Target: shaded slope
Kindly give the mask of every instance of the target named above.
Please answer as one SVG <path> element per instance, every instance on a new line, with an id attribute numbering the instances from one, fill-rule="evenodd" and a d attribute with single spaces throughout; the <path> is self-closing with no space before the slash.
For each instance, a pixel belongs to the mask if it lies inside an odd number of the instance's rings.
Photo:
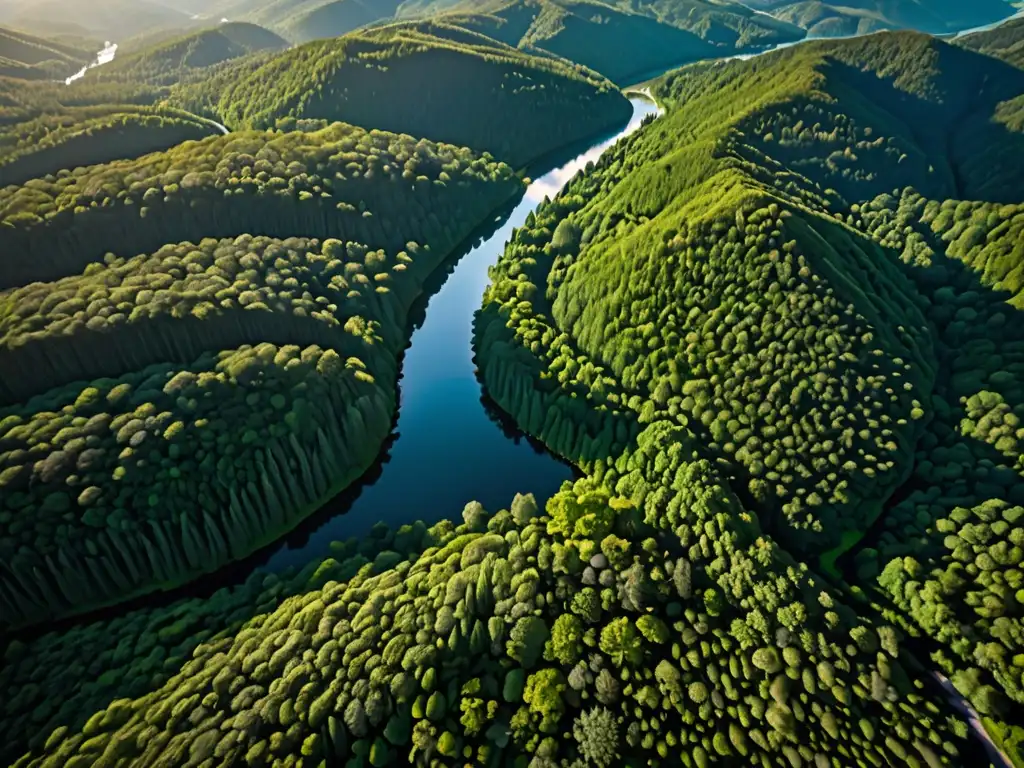
<path id="1" fill-rule="evenodd" d="M 604 78 L 564 62 L 532 56 L 478 34 L 448 25 L 424 23 L 392 25 L 332 40 L 307 44 L 267 61 L 243 61 L 220 72 L 216 76 L 176 90 L 172 101 L 192 111 L 213 116 L 233 128 L 294 125 L 296 121 L 331 121 L 336 120 L 458 143 L 489 152 L 519 168 L 550 152 L 629 119 L 629 104 Z"/>
<path id="2" fill-rule="evenodd" d="M 93 59 L 94 53 L 43 38 L 36 37 L 13 30 L 0 27 L 0 76 L 16 77 L 27 79 L 61 79 L 70 75 L 79 70 Z"/>
<path id="3" fill-rule="evenodd" d="M 59 171 L 136 156 L 169 147 L 184 141 L 201 138 L 220 132 L 210 121 L 176 109 L 153 106 L 158 94 L 148 87 L 129 84 L 77 82 L 69 88 L 62 83 L 27 83 L 19 80 L 0 78 L 0 188 Z"/>
<path id="4" fill-rule="evenodd" d="M 525 50 L 544 51 L 581 63 L 600 72 L 616 82 L 623 83 L 687 62 L 799 39 L 803 33 L 797 28 L 754 13 L 741 6 L 685 1 L 643 4 L 578 2 L 570 0 L 518 0 L 508 3 L 493 3 L 471 11 L 471 4 L 461 3 L 455 6 L 453 22 L 468 26 Z"/>

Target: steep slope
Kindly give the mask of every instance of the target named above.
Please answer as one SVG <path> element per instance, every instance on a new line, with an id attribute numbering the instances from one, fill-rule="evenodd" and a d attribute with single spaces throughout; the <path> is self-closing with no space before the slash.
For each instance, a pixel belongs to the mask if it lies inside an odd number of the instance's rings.
<path id="1" fill-rule="evenodd" d="M 448 25 L 423 23 L 392 25 L 328 41 L 309 43 L 267 61 L 243 61 L 220 71 L 216 76 L 176 89 L 172 101 L 190 111 L 213 116 L 232 128 L 294 125 L 296 121 L 344 121 L 363 126 L 408 133 L 485 150 L 517 167 L 628 119 L 630 106 L 611 84 L 599 76 L 563 61 L 535 57 L 470 31 Z"/>
<path id="2" fill-rule="evenodd" d="M 13 30 L 0 27 L 0 76 L 13 77 L 28 79 L 62 79 L 76 72 L 92 60 L 95 53 L 46 39 L 32 36 Z"/>
<path id="3" fill-rule="evenodd" d="M 1001 62 L 913 33 L 884 33 L 837 43 L 809 43 L 744 62 L 690 66 L 666 78 L 655 92 L 671 110 L 539 211 L 515 236 L 495 270 L 476 326 L 477 356 L 488 392 L 521 426 L 560 454 L 596 474 L 629 468 L 622 451 L 646 425 L 668 422 L 690 434 L 769 535 L 799 557 L 833 571 L 835 558 L 854 548 L 858 585 L 873 585 L 899 621 L 932 638 L 940 667 L 984 714 L 1012 722 L 1024 700 L 1021 670 L 1012 659 L 1022 628 L 1012 595 L 1017 557 L 1001 554 L 1019 540 L 1024 488 L 1017 423 L 1024 399 L 1024 317 L 1020 317 L 1024 173 L 1021 107 L 1024 73 Z M 646 478 L 638 478 L 617 490 L 647 492 Z M 979 520 L 993 528 L 978 539 Z"/>
<path id="4" fill-rule="evenodd" d="M 957 44 L 966 48 L 999 58 L 1020 68 L 1024 69 L 1024 17 L 1008 21 L 991 30 L 970 34 L 956 40 Z"/>
<path id="5" fill-rule="evenodd" d="M 282 50 L 288 47 L 287 41 L 270 31 L 256 25 L 238 22 L 229 22 L 215 27 L 172 38 L 118 57 L 111 63 L 86 75 L 90 80 L 144 82 L 156 85 L 171 85 L 188 76 L 196 76 L 196 70 L 203 70 L 257 52 Z"/>

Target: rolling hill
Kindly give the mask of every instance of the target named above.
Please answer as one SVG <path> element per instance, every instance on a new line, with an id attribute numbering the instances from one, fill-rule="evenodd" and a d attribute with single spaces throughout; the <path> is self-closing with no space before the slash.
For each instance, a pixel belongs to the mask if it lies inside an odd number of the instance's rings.
<path id="1" fill-rule="evenodd" d="M 489 152 L 519 168 L 545 154 L 627 120 L 631 109 L 619 92 L 605 78 L 561 60 L 537 57 L 453 25 L 426 23 L 400 23 L 353 34 L 334 40 L 309 43 L 267 60 L 244 60 L 196 83 L 180 86 L 174 90 L 171 102 L 190 111 L 213 117 L 232 128 L 289 126 L 306 121 L 342 121 L 454 143 Z"/>
<path id="2" fill-rule="evenodd" d="M 229 22 L 210 28 L 171 38 L 117 57 L 113 62 L 90 72 L 86 77 L 95 81 L 113 81 L 142 82 L 162 86 L 169 86 L 188 76 L 194 76 L 197 70 L 203 70 L 252 53 L 283 50 L 288 47 L 288 42 L 274 33 L 257 25 L 241 22 Z"/>
<path id="3" fill-rule="evenodd" d="M 535 53 L 548 51 L 595 69 L 616 82 L 709 56 L 723 55 L 799 39 L 804 32 L 788 23 L 755 12 L 736 2 L 700 0 L 656 0 L 638 3 L 627 0 L 606 3 L 587 0 L 426 0 L 419 2 L 354 0 L 279 0 L 265 4 L 240 3 L 216 7 L 279 31 L 287 39 L 299 42 L 341 35 L 362 27 L 398 20 L 412 20 L 453 16 L 449 22 L 473 28 L 510 45 Z"/>
<path id="4" fill-rule="evenodd" d="M 956 40 L 957 44 L 966 48 L 999 58 L 1020 68 L 1024 69 L 1024 18 L 1018 18 L 1006 22 L 993 29 L 964 36 Z"/>
<path id="5" fill-rule="evenodd" d="M 94 59 L 94 52 L 59 43 L 51 40 L 0 27 L 0 76 L 27 79 L 62 79 L 73 74 Z"/>

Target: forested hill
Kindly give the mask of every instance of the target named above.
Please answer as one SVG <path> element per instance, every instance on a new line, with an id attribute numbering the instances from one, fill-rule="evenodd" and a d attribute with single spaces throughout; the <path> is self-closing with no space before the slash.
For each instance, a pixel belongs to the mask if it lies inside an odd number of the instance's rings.
<path id="1" fill-rule="evenodd" d="M 283 38 L 268 30 L 253 24 L 230 22 L 218 26 L 163 41 L 117 58 L 109 64 L 91 71 L 87 76 L 92 81 L 112 81 L 144 82 L 156 85 L 170 85 L 189 75 L 195 75 L 195 70 L 202 70 L 255 52 L 284 50 L 289 45 Z"/>
<path id="2" fill-rule="evenodd" d="M 158 96 L 151 88 L 105 83 L 77 83 L 72 88 L 62 84 L 0 78 L 0 188 L 64 170 L 132 157 L 167 148 L 188 140 L 199 139 L 220 132 L 210 121 L 177 109 L 153 106 Z"/>
<path id="3" fill-rule="evenodd" d="M 956 41 L 958 45 L 992 56 L 1002 59 L 1024 70 L 1024 18 L 1011 20 L 993 29 L 968 35 Z"/>
<path id="4" fill-rule="evenodd" d="M 0 27 L 0 76 L 30 79 L 61 79 L 74 74 L 94 58 L 95 53 L 47 39 L 36 37 L 14 30 Z"/>
<path id="5" fill-rule="evenodd" d="M 1024 73 L 1004 63 L 915 33 L 882 33 L 850 41 L 811 43 L 743 62 L 695 65 L 665 77 L 655 91 L 670 111 L 540 209 L 515 236 L 495 270 L 476 326 L 477 352 L 487 390 L 529 432 L 596 476 L 637 466 L 624 452 L 631 438 L 666 467 L 674 454 L 657 442 L 669 428 L 690 435 L 704 456 L 724 469 L 731 488 L 774 541 L 827 573 L 841 556 L 850 582 L 874 592 L 898 621 L 929 638 L 939 666 L 985 715 L 1016 723 L 1024 698 L 1021 669 L 1012 659 L 1023 630 L 1013 592 L 1016 558 L 1001 553 L 1018 542 L 1022 490 L 1018 418 L 1024 410 L 1024 287 L 1024 174 L 1021 112 Z M 648 515 L 658 515 L 672 494 L 641 472 L 614 485 L 616 492 L 649 500 Z"/>
<path id="6" fill-rule="evenodd" d="M 399 355 L 407 342 L 407 313 L 430 275 L 481 225 L 524 188 L 510 167 L 463 148 L 337 123 L 322 131 L 267 134 L 254 131 L 183 143 L 170 151 L 64 173 L 0 191 L 0 250 L 4 293 L 0 297 L 0 368 L 36 370 L 21 381 L 5 376 L 0 387 L 0 625 L 33 623 L 187 581 L 267 545 L 366 471 L 392 427 Z"/>
<path id="7" fill-rule="evenodd" d="M 1006 0 L 972 0 L 966 3 L 959 0 L 856 0 L 852 2 L 823 2 L 817 0 L 752 0 L 748 5 L 770 12 L 774 17 L 799 25 L 814 37 L 847 36 L 888 29 L 913 29 L 936 34 L 951 33 L 992 23 L 1012 15 L 1014 10 Z"/>
<path id="8" fill-rule="evenodd" d="M 171 102 L 191 111 L 213 117 L 233 128 L 291 126 L 336 120 L 471 146 L 520 167 L 556 149 L 628 120 L 630 105 L 612 84 L 599 75 L 561 60 L 533 56 L 473 32 L 449 25 L 425 22 L 416 24 L 396 24 L 301 46 L 271 59 L 242 60 L 219 70 L 214 76 L 174 89 Z"/>
<path id="9" fill-rule="evenodd" d="M 552 54 L 583 64 L 623 84 L 686 62 L 729 54 L 750 46 L 761 46 L 799 39 L 803 33 L 793 27 L 778 24 L 769 19 L 767 24 L 749 23 L 740 16 L 730 15 L 724 8 L 715 18 L 694 12 L 686 25 L 677 17 L 674 24 L 657 18 L 653 12 L 646 14 L 590 2 L 566 2 L 562 0 L 514 0 L 485 7 L 486 11 L 460 12 L 467 4 L 460 4 L 452 12 L 451 22 L 469 27 L 524 50 Z M 726 33 L 719 17 L 727 19 L 734 29 Z"/>

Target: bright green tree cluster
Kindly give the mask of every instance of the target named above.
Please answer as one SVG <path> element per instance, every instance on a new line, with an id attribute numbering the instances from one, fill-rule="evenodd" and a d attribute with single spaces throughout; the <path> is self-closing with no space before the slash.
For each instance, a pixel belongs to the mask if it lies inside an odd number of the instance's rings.
<path id="1" fill-rule="evenodd" d="M 551 510 L 579 503 L 596 512 L 602 504 L 615 532 L 638 543 L 614 564 L 603 552 L 608 538 L 550 532 L 553 518 L 539 511 L 532 497 L 518 497 L 510 509 L 475 517 L 474 524 L 408 525 L 339 547 L 337 559 L 312 564 L 296 577 L 253 576 L 245 585 L 217 593 L 217 611 L 194 599 L 9 647 L 0 680 L 8 704 L 3 721 L 18 740 L 5 746 L 14 766 L 81 760 L 150 762 L 157 759 L 315 765 L 326 760 L 352 766 L 403 764 L 549 766 L 630 764 L 703 766 L 724 760 L 771 766 L 783 762 L 828 766 L 848 764 L 963 765 L 961 725 L 929 700 L 901 662 L 897 631 L 855 618 L 834 593 L 753 539 L 717 538 L 718 556 L 677 537 L 706 529 L 719 515 L 701 494 L 718 494 L 718 504 L 733 505 L 705 461 L 686 458 L 677 467 L 696 482 L 680 484 L 689 522 L 674 531 L 655 521 L 653 500 L 645 499 L 643 511 L 584 480 L 548 501 Z M 762 614 L 773 605 L 762 595 L 756 609 L 732 575 L 717 560 L 756 551 L 769 581 L 799 581 L 818 596 L 803 616 L 780 604 L 788 629 Z M 572 613 L 574 598 L 588 589 L 598 589 L 605 614 L 595 622 Z M 750 613 L 761 613 L 765 626 L 740 632 L 737 628 Z M 695 581 L 684 597 L 677 574 L 685 562 Z M 652 440 L 662 449 L 675 437 L 664 432 Z M 56 688 L 68 690 L 66 707 L 57 704 Z M 82 685 L 99 672 L 99 684 Z"/>
<path id="2" fill-rule="evenodd" d="M 1024 417 L 1024 324 L 1019 317 L 1022 165 L 1000 159 L 1024 153 L 1020 126 L 1024 75 L 1005 64 L 916 34 L 888 34 L 829 45 L 814 43 L 747 62 L 688 67 L 659 81 L 654 92 L 670 106 L 666 115 L 611 151 L 535 212 L 515 234 L 495 269 L 475 328 L 478 359 L 488 392 L 531 434 L 633 500 L 650 495 L 668 504 L 682 479 L 668 472 L 661 485 L 630 469 L 651 425 L 669 424 L 725 473 L 731 488 L 773 541 L 850 583 L 851 595 L 868 589 L 884 615 L 917 636 L 933 662 L 976 707 L 1011 746 L 1021 741 L 1012 729 L 1021 699 L 1021 502 L 1020 418 Z M 668 446 L 653 459 L 669 469 L 680 448 Z M 778 660 L 762 653 L 758 664 L 773 669 Z M 708 531 L 708 547 L 717 547 L 721 534 Z"/>

